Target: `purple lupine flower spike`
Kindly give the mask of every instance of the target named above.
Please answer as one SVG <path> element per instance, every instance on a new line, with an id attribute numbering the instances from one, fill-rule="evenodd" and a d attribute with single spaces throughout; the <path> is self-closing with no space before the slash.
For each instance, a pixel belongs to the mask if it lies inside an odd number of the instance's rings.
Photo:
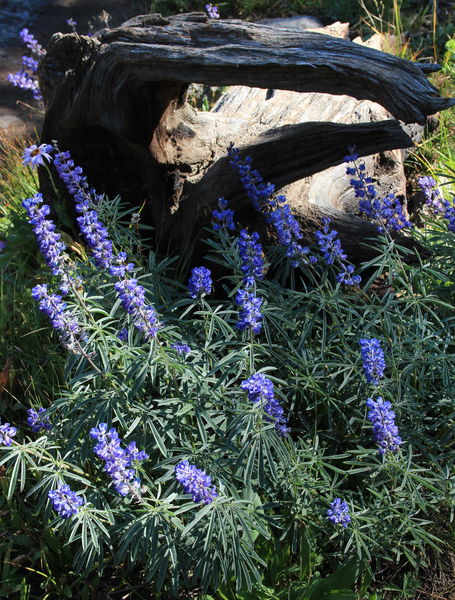
<path id="1" fill-rule="evenodd" d="M 429 176 L 418 178 L 418 182 L 421 189 L 425 196 L 426 204 L 432 209 L 435 214 L 442 214 L 443 218 L 448 222 L 448 230 L 455 233 L 455 198 L 452 198 L 452 201 L 446 200 L 441 193 L 434 178 Z"/>
<path id="2" fill-rule="evenodd" d="M 131 316 L 134 324 L 136 328 L 143 332 L 147 339 L 156 337 L 159 330 L 160 325 L 157 313 L 153 306 L 147 304 L 145 297 L 145 289 L 138 283 L 136 279 L 132 278 L 119 281 L 115 283 L 115 288 L 118 294 L 124 308 Z"/>
<path id="3" fill-rule="evenodd" d="M 77 220 L 82 233 L 92 252 L 96 264 L 99 268 L 108 270 L 111 275 L 120 279 L 115 285 L 115 289 L 126 311 L 131 315 L 135 327 L 144 333 L 147 339 L 156 336 L 160 326 L 155 308 L 146 302 L 145 289 L 136 279 L 128 276 L 134 271 L 134 263 L 127 263 L 128 259 L 126 252 L 120 252 L 115 255 L 112 242 L 110 241 L 107 229 L 99 219 L 98 214 L 95 208 L 99 198 L 94 190 L 90 187 L 81 167 L 75 165 L 68 151 L 57 153 L 54 159 L 54 164 L 60 177 L 64 182 L 69 192 L 74 197 L 76 211 L 81 215 Z"/>
<path id="4" fill-rule="evenodd" d="M 275 192 L 275 185 L 265 182 L 259 172 L 251 167 L 252 159 L 248 156 L 241 160 L 239 149 L 232 144 L 227 149 L 231 166 L 237 170 L 243 187 L 255 210 L 263 214 L 266 221 L 274 227 L 280 244 L 285 248 L 286 254 L 291 260 L 291 266 L 296 267 L 300 264 L 314 264 L 317 259 L 310 255 L 309 248 L 301 245 L 299 241 L 303 236 L 300 227 L 289 206 L 286 202 L 286 198 L 283 194 L 274 196 Z"/>
<path id="5" fill-rule="evenodd" d="M 239 253 L 241 260 L 241 266 L 244 276 L 244 283 L 248 286 L 252 286 L 257 279 L 262 279 L 264 266 L 262 246 L 259 241 L 259 235 L 256 231 L 250 235 L 245 228 L 240 233 L 238 240 Z"/>
<path id="6" fill-rule="evenodd" d="M 203 267 L 196 267 L 192 269 L 191 274 L 188 285 L 188 289 L 191 297 L 195 299 L 200 298 L 204 294 L 208 295 L 212 292 L 212 288 L 213 284 L 211 277 L 211 272 L 208 268 L 201 266 Z"/>
<path id="7" fill-rule="evenodd" d="M 135 463 L 145 460 L 150 456 L 144 451 L 139 451 L 136 446 L 136 442 L 131 442 L 125 450 L 121 446 L 121 440 L 115 428 L 108 429 L 107 423 L 101 423 L 96 427 L 91 429 L 90 436 L 99 442 L 94 448 L 95 454 L 103 460 L 105 464 L 104 468 L 113 481 L 115 490 L 122 496 L 130 494 L 135 497 L 139 497 L 140 485 L 140 481 L 136 476 Z"/>
<path id="8" fill-rule="evenodd" d="M 52 490 L 48 492 L 48 497 L 52 500 L 54 509 L 62 518 L 67 519 L 79 512 L 80 507 L 84 505 L 84 500 L 70 489 L 69 485 L 64 484 L 60 484 L 56 490 Z"/>
<path id="9" fill-rule="evenodd" d="M 43 99 L 39 88 L 38 82 L 27 70 L 31 71 L 32 74 L 36 73 L 38 66 L 38 60 L 32 57 L 26 56 L 22 56 L 22 67 L 17 73 L 11 73 L 7 75 L 7 81 L 20 88 L 31 91 L 35 100 L 40 101 Z M 28 29 L 22 29 L 19 34 L 28 49 L 39 58 L 43 56 L 45 52 L 41 46 L 31 34 L 30 34 Z"/>
<path id="10" fill-rule="evenodd" d="M 384 358 L 384 354 L 379 340 L 375 338 L 367 339 L 364 338 L 359 341 L 361 349 L 361 356 L 365 375 L 367 382 L 377 386 L 383 376 L 386 365 Z"/>
<path id="11" fill-rule="evenodd" d="M 11 73 L 7 75 L 7 81 L 15 86 L 25 90 L 29 90 L 32 92 L 33 96 L 36 101 L 41 101 L 42 97 L 41 93 L 39 89 L 38 81 L 25 71 L 22 69 L 15 73 Z"/>
<path id="12" fill-rule="evenodd" d="M 388 401 L 384 401 L 380 396 L 375 400 L 367 398 L 367 407 L 370 409 L 368 413 L 368 418 L 373 425 L 373 434 L 379 447 L 379 453 L 384 455 L 387 451 L 396 452 L 403 442 L 399 435 L 398 429 L 395 423 L 395 413 L 392 409 L 392 404 Z"/>
<path id="13" fill-rule="evenodd" d="M 79 340 L 84 339 L 84 335 L 78 323 L 77 319 L 66 310 L 67 304 L 62 301 L 62 296 L 55 294 L 49 294 L 47 285 L 44 284 L 35 286 L 32 290 L 32 297 L 39 302 L 39 308 L 48 315 L 54 328 L 58 331 L 61 340 L 63 344 L 67 349 L 76 354 L 81 353 Z"/>
<path id="14" fill-rule="evenodd" d="M 55 232 L 56 227 L 52 221 L 46 218 L 50 213 L 50 207 L 43 203 L 43 198 L 41 193 L 37 193 L 34 197 L 25 199 L 22 204 L 27 213 L 29 223 L 33 225 L 33 230 L 37 239 L 39 248 L 46 262 L 54 275 L 62 277 L 64 284 L 68 284 L 69 280 L 67 273 L 66 264 L 67 258 L 65 254 L 66 246 L 61 240 L 61 235 Z"/>
<path id="15" fill-rule="evenodd" d="M 19 34 L 23 42 L 30 51 L 34 54 L 38 56 L 43 56 L 46 52 L 29 31 L 26 27 L 19 32 Z"/>
<path id="16" fill-rule="evenodd" d="M 289 432 L 287 425 L 287 419 L 285 418 L 283 409 L 274 395 L 274 387 L 272 381 L 266 377 L 261 373 L 256 373 L 246 380 L 242 382 L 240 387 L 247 392 L 249 400 L 254 404 L 262 406 L 267 416 L 267 420 L 275 423 L 275 430 L 282 436 L 286 436 Z"/>
<path id="17" fill-rule="evenodd" d="M 249 329 L 255 334 L 260 333 L 262 326 L 262 317 L 261 309 L 263 302 L 262 298 L 257 297 L 254 291 L 239 289 L 236 295 L 235 300 L 239 308 L 239 320 L 236 324 L 236 327 L 241 331 Z"/>
<path id="18" fill-rule="evenodd" d="M 355 197 L 359 199 L 359 209 L 361 214 L 378 223 L 378 231 L 382 233 L 384 230 L 391 231 L 398 231 L 413 225 L 407 219 L 403 210 L 403 206 L 398 198 L 392 193 L 388 194 L 385 198 L 380 199 L 372 178 L 366 176 L 365 164 L 357 164 L 358 154 L 352 154 L 344 158 L 345 162 L 354 162 L 354 167 L 346 167 L 346 173 L 352 177 L 350 183 L 353 188 L 355 193 Z"/>
<path id="19" fill-rule="evenodd" d="M 342 525 L 343 528 L 346 528 L 351 521 L 349 510 L 347 503 L 339 498 L 335 498 L 330 505 L 330 507 L 327 511 L 327 517 L 332 523 Z"/>
<path id="20" fill-rule="evenodd" d="M 234 217 L 234 211 L 227 206 L 229 206 L 228 201 L 223 198 L 218 198 L 218 209 L 214 209 L 212 213 L 214 219 L 212 222 L 212 226 L 214 231 L 219 231 L 224 228 L 228 230 L 235 230 Z"/>
<path id="21" fill-rule="evenodd" d="M 339 283 L 343 283 L 347 285 L 358 285 L 361 281 L 361 277 L 357 275 L 352 275 L 354 267 L 345 263 L 347 256 L 342 249 L 340 240 L 337 237 L 337 231 L 329 228 L 330 222 L 330 218 L 323 218 L 322 221 L 323 226 L 322 230 L 316 231 L 315 236 L 320 249 L 323 254 L 325 262 L 330 265 L 336 262 L 340 265 L 340 271 L 337 275 L 336 278 Z"/>
<path id="22" fill-rule="evenodd" d="M 182 460 L 175 468 L 175 473 L 177 481 L 184 487 L 184 493 L 191 494 L 193 502 L 198 503 L 210 504 L 218 495 L 215 486 L 212 486 L 211 478 L 202 470 L 197 468 L 195 465 L 191 465 L 188 460 Z"/>

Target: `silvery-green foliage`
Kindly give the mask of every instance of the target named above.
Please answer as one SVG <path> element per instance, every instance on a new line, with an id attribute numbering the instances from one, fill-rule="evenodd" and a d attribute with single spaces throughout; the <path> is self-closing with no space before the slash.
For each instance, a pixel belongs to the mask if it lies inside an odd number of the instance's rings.
<path id="1" fill-rule="evenodd" d="M 140 283 L 161 318 L 159 335 L 147 341 L 133 325 L 115 294 L 113 277 L 99 271 L 87 260 L 78 262 L 77 269 L 83 283 L 70 304 L 87 336 L 86 355 L 72 354 L 67 359 L 65 385 L 45 413 L 54 427 L 38 439 L 23 426 L 11 448 L 2 447 L 1 463 L 8 469 L 8 498 L 25 493 L 34 504 L 43 524 L 58 530 L 59 540 L 73 548 L 75 568 L 82 572 L 120 564 L 132 573 L 141 571 L 154 588 L 176 592 L 183 587 L 215 588 L 235 579 L 237 588 L 249 588 L 260 580 L 266 564 L 258 549 L 268 540 L 277 541 L 299 554 L 309 547 L 328 561 L 354 558 L 368 562 L 373 571 L 386 561 L 408 560 L 414 567 L 425 561 L 429 550 L 444 548 L 438 529 L 453 511 L 453 371 L 453 315 L 449 301 L 436 295 L 440 275 L 428 263 L 408 268 L 399 260 L 393 244 L 385 238 L 376 259 L 364 267 L 362 291 L 346 290 L 336 281 L 330 265 L 317 272 L 289 272 L 285 257 L 266 247 L 270 267 L 265 279 L 255 282 L 263 302 L 263 331 L 257 335 L 236 329 L 238 315 L 234 297 L 243 277 L 235 238 L 222 231 L 208 235 L 209 256 L 205 264 L 220 272 L 216 297 L 193 299 L 176 276 L 176 258 L 161 259 L 151 252 L 145 260 L 136 226 L 118 220 L 119 207 L 105 202 L 99 209 L 117 247 L 136 254 Z M 376 390 L 393 405 L 403 444 L 396 453 L 379 454 L 367 416 L 366 400 L 373 393 L 364 376 L 359 347 L 359 338 L 380 338 L 387 368 Z M 114 489 L 88 433 L 101 422 L 117 428 L 126 444 L 133 440 L 150 456 L 138 468 L 140 494 L 122 497 Z M 258 371 L 270 379 L 291 431 L 282 438 L 260 405 L 251 403 L 240 384 Z M 175 465 L 186 459 L 209 474 L 219 496 L 207 505 L 194 503 L 175 479 Z M 47 494 L 63 481 L 86 500 L 76 516 L 63 520 L 53 512 Z M 327 521 L 327 509 L 337 496 L 349 506 L 351 521 L 345 529 Z M 186 343 L 192 351 L 181 355 L 171 345 Z M 121 341 L 118 333 L 126 327 L 128 339 Z"/>

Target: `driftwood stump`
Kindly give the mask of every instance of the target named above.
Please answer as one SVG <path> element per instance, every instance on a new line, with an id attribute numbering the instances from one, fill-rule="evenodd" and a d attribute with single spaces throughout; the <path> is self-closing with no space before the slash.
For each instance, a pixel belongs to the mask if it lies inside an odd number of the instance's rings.
<path id="1" fill-rule="evenodd" d="M 74 34 L 54 34 L 38 75 L 47 108 L 41 141 L 58 140 L 61 149 L 69 149 L 95 186 L 111 195 L 118 194 L 135 206 L 145 202 L 144 219 L 155 228 L 158 241 L 175 246 L 189 245 L 207 220 L 221 195 L 230 201 L 245 223 L 255 218 L 247 204 L 238 178 L 229 167 L 225 149 L 232 141 L 253 159 L 253 165 L 279 189 L 342 162 L 348 144 L 355 145 L 360 156 L 413 146 L 412 140 L 396 119 L 349 123 L 299 122 L 284 124 L 277 118 L 267 129 L 251 119 L 252 111 L 242 105 L 230 111 L 227 96 L 210 112 L 199 112 L 187 104 L 186 95 L 191 82 L 217 86 L 236 85 L 260 87 L 264 98 L 274 90 L 335 95 L 376 102 L 404 123 L 424 123 L 427 116 L 453 105 L 455 100 L 441 98 L 425 75 L 440 68 L 432 64 L 416 64 L 359 44 L 310 31 L 299 32 L 237 21 L 212 21 L 200 12 L 166 18 L 159 15 L 138 16 L 116 29 L 100 31 L 94 39 Z M 371 236 L 375 229 L 364 221 L 339 211 L 335 214 L 336 226 L 345 242 Z M 305 224 L 317 225 L 321 217 L 335 207 L 303 202 L 296 194 L 291 194 L 293 205 Z"/>

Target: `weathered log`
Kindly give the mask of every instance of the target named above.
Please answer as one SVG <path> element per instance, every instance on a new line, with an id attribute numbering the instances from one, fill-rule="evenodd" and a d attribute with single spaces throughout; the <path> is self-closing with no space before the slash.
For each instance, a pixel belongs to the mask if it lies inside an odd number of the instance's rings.
<path id="1" fill-rule="evenodd" d="M 224 118 L 241 114 L 245 121 L 245 128 L 237 134 L 247 143 L 272 129 L 285 125 L 324 120 L 339 123 L 358 123 L 375 122 L 390 119 L 391 115 L 384 107 L 368 100 L 359 100 L 346 96 L 335 96 L 319 93 L 301 93 L 282 90 L 266 90 L 242 86 L 231 86 L 221 97 L 212 110 Z M 334 208 L 346 212 L 358 214 L 358 201 L 346 175 L 344 163 L 320 171 L 311 176 L 306 177 L 287 186 L 285 191 L 289 203 L 294 210 L 304 214 L 306 206 Z M 404 169 L 404 160 L 409 152 L 409 148 L 373 153 L 361 160 L 365 163 L 367 174 L 375 180 L 379 195 L 383 197 L 391 192 L 406 199 L 406 179 Z M 391 43 L 389 37 L 377 34 L 364 43 L 359 37 L 354 41 L 380 50 Z M 414 143 L 420 142 L 423 136 L 424 126 L 416 124 L 401 125 Z M 325 30 L 333 32 L 329 35 L 347 36 L 347 24 L 337 24 Z M 279 19 L 279 26 L 295 27 L 294 20 Z"/>
<path id="2" fill-rule="evenodd" d="M 279 127 L 266 134 L 244 136 L 249 124 L 241 115 L 229 116 L 213 113 L 199 113 L 185 103 L 186 93 L 191 82 L 219 85 L 241 84 L 266 88 L 348 95 L 378 102 L 404 122 L 423 122 L 427 115 L 451 106 L 455 101 L 440 97 L 424 74 L 440 68 L 436 65 L 418 65 L 369 48 L 313 32 L 297 32 L 236 21 L 212 21 L 200 12 L 168 18 L 152 15 L 138 17 L 113 30 L 104 30 L 93 39 L 73 34 L 54 34 L 40 70 L 40 81 L 47 108 L 43 131 L 43 141 L 58 140 L 62 148 L 70 149 L 96 186 L 111 194 L 118 193 L 135 205 L 146 201 L 146 220 L 155 226 L 159 238 L 178 243 L 190 239 L 208 211 L 222 194 L 240 208 L 242 204 L 239 184 L 226 165 L 226 147 L 231 140 L 252 156 L 264 177 L 280 187 L 341 161 L 347 144 L 355 144 L 361 156 L 388 149 L 409 147 L 412 143 L 397 121 L 350 124 L 310 123 Z"/>

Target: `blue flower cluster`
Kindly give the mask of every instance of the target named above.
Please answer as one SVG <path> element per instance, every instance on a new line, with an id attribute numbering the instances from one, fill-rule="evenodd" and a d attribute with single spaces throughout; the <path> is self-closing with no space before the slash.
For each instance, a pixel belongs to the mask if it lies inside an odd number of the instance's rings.
<path id="1" fill-rule="evenodd" d="M 208 17 L 212 19 L 216 19 L 220 18 L 219 11 L 218 13 L 219 10 L 217 6 L 213 6 L 210 2 L 205 5 L 205 10 L 207 11 L 208 15 Z"/>
<path id="2" fill-rule="evenodd" d="M 453 198 L 451 203 L 443 197 L 434 178 L 429 176 L 418 178 L 418 182 L 421 189 L 425 196 L 426 204 L 432 209 L 435 214 L 442 214 L 443 218 L 448 222 L 448 230 L 455 233 L 455 202 Z"/>
<path id="3" fill-rule="evenodd" d="M 228 230 L 235 230 L 236 227 L 234 223 L 234 211 L 228 207 L 229 205 L 227 200 L 223 198 L 218 198 L 218 209 L 213 209 L 212 216 L 216 220 L 212 221 L 212 226 L 214 231 L 219 231 L 223 229 Z"/>
<path id="4" fill-rule="evenodd" d="M 264 266 L 262 245 L 259 241 L 259 233 L 253 232 L 250 236 L 246 229 L 242 229 L 239 234 L 238 243 L 239 253 L 241 261 L 241 267 L 244 277 L 244 283 L 248 286 L 254 286 L 256 279 L 263 279 L 263 270 Z"/>
<path id="5" fill-rule="evenodd" d="M 274 392 L 274 387 L 272 381 L 266 377 L 261 373 L 256 373 L 246 380 L 242 382 L 240 387 L 247 392 L 249 400 L 255 405 L 260 405 L 263 409 L 267 416 L 267 420 L 274 423 L 277 433 L 282 436 L 286 436 L 289 432 L 283 409 L 275 397 Z"/>
<path id="6" fill-rule="evenodd" d="M 210 504 L 218 495 L 215 486 L 212 486 L 211 478 L 202 470 L 197 468 L 195 465 L 191 465 L 188 460 L 182 460 L 175 468 L 175 474 L 177 481 L 183 486 L 185 494 L 191 494 L 193 502 L 198 503 Z"/>
<path id="7" fill-rule="evenodd" d="M 322 221 L 323 226 L 322 230 L 316 231 L 315 235 L 317 242 L 327 264 L 331 265 L 338 261 L 340 267 L 340 271 L 335 278 L 339 283 L 343 283 L 347 285 L 359 285 L 362 278 L 358 275 L 352 275 L 354 268 L 353 266 L 345 263 L 347 256 L 343 251 L 340 240 L 337 238 L 337 230 L 330 230 L 330 218 L 323 218 Z"/>
<path id="8" fill-rule="evenodd" d="M 66 311 L 67 305 L 62 299 L 61 295 L 48 293 L 48 289 L 46 284 L 41 284 L 36 286 L 32 290 L 32 297 L 39 302 L 39 308 L 50 318 L 52 325 L 58 332 L 64 346 L 70 351 L 76 354 L 81 353 L 80 339 L 86 339 L 76 318 Z"/>
<path id="9" fill-rule="evenodd" d="M 238 149 L 231 143 L 227 150 L 230 160 L 230 164 L 237 170 L 246 193 L 256 211 L 263 214 L 267 222 L 274 227 L 279 243 L 285 247 L 287 256 L 291 259 L 291 266 L 296 267 L 300 264 L 315 263 L 317 259 L 310 255 L 309 247 L 304 247 L 298 242 L 303 236 L 297 220 L 293 215 L 284 195 L 279 195 L 272 199 L 275 192 L 275 185 L 264 182 L 260 173 L 251 167 L 252 159 L 248 156 L 242 160 Z"/>
<path id="10" fill-rule="evenodd" d="M 147 339 L 155 337 L 159 331 L 160 325 L 157 313 L 154 307 L 146 303 L 144 287 L 137 282 L 137 279 L 132 278 L 130 279 L 125 279 L 115 283 L 115 287 L 123 306 L 127 313 L 131 315 L 134 325 L 138 330 L 142 331 Z"/>
<path id="11" fill-rule="evenodd" d="M 248 328 L 252 333 L 257 334 L 261 331 L 262 325 L 262 316 L 261 309 L 263 300 L 256 295 L 256 279 L 263 279 L 263 271 L 264 267 L 262 246 L 259 241 L 259 235 L 254 231 L 250 236 L 245 228 L 240 233 L 238 240 L 238 246 L 243 276 L 244 289 L 239 289 L 236 295 L 235 300 L 239 308 L 239 320 L 236 324 L 237 328 L 242 331 Z"/>
<path id="12" fill-rule="evenodd" d="M 386 365 L 382 348 L 378 339 L 374 338 L 368 339 L 363 338 L 359 341 L 361 349 L 361 356 L 365 375 L 367 382 L 378 386 L 380 380 L 383 376 Z"/>
<path id="13" fill-rule="evenodd" d="M 42 56 L 46 54 L 45 51 L 26 27 L 19 32 L 19 34 L 23 42 L 30 51 L 34 54 L 38 56 Z"/>
<path id="14" fill-rule="evenodd" d="M 7 75 L 7 81 L 20 88 L 31 91 L 35 100 L 41 101 L 42 97 L 37 80 L 34 76 L 38 68 L 38 60 L 30 56 L 22 56 L 22 67 L 17 73 L 11 73 Z M 41 46 L 34 37 L 30 33 L 28 29 L 22 29 L 19 34 L 26 46 L 31 52 L 33 54 L 39 58 L 43 56 L 45 52 Z"/>
<path id="15" fill-rule="evenodd" d="M 262 326 L 262 316 L 261 309 L 263 302 L 262 298 L 258 297 L 254 291 L 239 289 L 236 295 L 235 300 L 239 308 L 239 320 L 236 324 L 236 327 L 241 331 L 249 329 L 255 334 L 260 333 Z"/>
<path id="16" fill-rule="evenodd" d="M 52 500 L 54 509 L 62 518 L 67 519 L 74 515 L 78 512 L 80 507 L 84 505 L 84 500 L 70 489 L 69 485 L 64 484 L 60 484 L 57 490 L 50 490 L 48 493 L 48 497 Z"/>
<path id="17" fill-rule="evenodd" d="M 359 198 L 359 208 L 360 212 L 370 219 L 378 223 L 378 231 L 382 233 L 386 230 L 389 231 L 398 231 L 413 225 L 407 220 L 403 211 L 403 207 L 399 199 L 392 193 L 388 194 L 385 198 L 380 199 L 376 188 L 371 177 L 366 177 L 365 168 L 364 164 L 357 165 L 358 154 L 352 154 L 344 158 L 345 162 L 353 162 L 355 167 L 347 167 L 346 173 L 352 177 L 350 183 L 354 190 L 356 198 Z"/>
<path id="18" fill-rule="evenodd" d="M 196 267 L 192 269 L 190 278 L 188 283 L 188 287 L 191 297 L 195 299 L 199 299 L 203 294 L 208 295 L 212 292 L 212 288 L 213 284 L 211 277 L 211 272 L 208 268 L 201 266 L 203 267 Z"/>
<path id="19" fill-rule="evenodd" d="M 68 283 L 65 266 L 68 257 L 64 253 L 66 246 L 61 240 L 61 235 L 55 232 L 56 226 L 52 221 L 46 218 L 50 213 L 50 207 L 43 203 L 43 197 L 41 193 L 37 193 L 31 198 L 25 199 L 22 204 L 26 211 L 28 216 L 28 222 L 33 225 L 33 230 L 37 240 L 40 251 L 53 274 L 57 276 L 62 276 L 66 292 Z"/>
<path id="20" fill-rule="evenodd" d="M 339 498 L 335 498 L 327 511 L 327 515 L 330 521 L 335 524 L 340 524 L 345 529 L 351 521 L 350 512 L 347 503 Z"/>
<path id="21" fill-rule="evenodd" d="M 96 427 L 91 429 L 90 433 L 91 437 L 99 442 L 94 448 L 95 454 L 105 461 L 105 470 L 110 476 L 114 483 L 114 487 L 120 495 L 125 496 L 130 493 L 134 496 L 138 498 L 140 490 L 140 481 L 136 476 L 136 471 L 134 467 L 137 462 L 145 460 L 150 456 L 143 451 L 139 451 L 136 446 L 136 442 L 131 442 L 125 449 L 121 448 L 121 441 L 115 428 L 108 429 L 107 423 L 101 423 Z"/>
<path id="22" fill-rule="evenodd" d="M 184 343 L 172 343 L 171 346 L 179 355 L 183 354 L 185 355 L 190 353 L 191 351 L 191 347 Z"/>
<path id="23" fill-rule="evenodd" d="M 81 167 L 75 165 L 69 152 L 58 152 L 54 159 L 54 164 L 59 175 L 76 202 L 75 209 L 81 216 L 77 218 L 81 231 L 92 252 L 96 264 L 99 268 L 108 269 L 111 275 L 121 279 L 114 285 L 124 308 L 131 316 L 135 327 L 144 333 L 146 338 L 155 337 L 160 327 L 159 320 L 155 308 L 146 302 L 144 287 L 138 283 L 137 279 L 128 277 L 134 271 L 134 264 L 127 262 L 128 258 L 125 252 L 114 253 L 112 243 L 109 239 L 107 229 L 99 219 L 97 211 L 93 207 L 97 203 L 99 198 L 94 189 L 89 187 L 87 179 Z"/>
<path id="24" fill-rule="evenodd" d="M 395 423 L 395 413 L 392 409 L 392 404 L 388 401 L 384 401 L 380 396 L 375 400 L 369 397 L 366 404 L 369 409 L 368 418 L 373 425 L 373 434 L 379 446 L 379 453 L 384 455 L 387 451 L 396 452 L 403 442 L 399 435 L 398 429 Z"/>
<path id="25" fill-rule="evenodd" d="M 37 412 L 34 408 L 30 408 L 27 412 L 28 413 L 27 422 L 31 428 L 34 433 L 38 432 L 41 430 L 51 430 L 52 426 L 47 417 L 43 416 L 45 409 L 40 407 Z"/>
<path id="26" fill-rule="evenodd" d="M 368 413 L 368 419 L 373 423 L 373 434 L 379 446 L 379 453 L 383 454 L 388 451 L 395 452 L 402 443 L 395 421 L 395 414 L 389 401 L 384 401 L 380 396 L 375 400 L 368 397 L 366 406 L 370 409 Z M 374 385 L 379 385 L 380 381 L 383 376 L 386 365 L 382 349 L 379 340 L 375 338 L 360 340 L 361 354 L 365 376 L 368 382 Z"/>
<path id="27" fill-rule="evenodd" d="M 95 191 L 89 188 L 86 176 L 84 175 L 81 167 L 76 167 L 74 162 L 71 158 L 70 152 L 57 152 L 54 160 L 54 164 L 60 177 L 64 182 L 68 190 L 76 201 L 75 208 L 80 215 L 77 219 L 81 232 L 92 252 L 97 266 L 104 269 L 109 269 L 114 259 L 113 246 L 109 238 L 107 230 L 103 224 L 99 220 L 97 212 L 91 206 L 97 202 Z"/>
<path id="28" fill-rule="evenodd" d="M 16 435 L 17 431 L 16 427 L 10 426 L 10 423 L 0 424 L 0 445 L 11 446 L 12 442 L 12 438 Z"/>

